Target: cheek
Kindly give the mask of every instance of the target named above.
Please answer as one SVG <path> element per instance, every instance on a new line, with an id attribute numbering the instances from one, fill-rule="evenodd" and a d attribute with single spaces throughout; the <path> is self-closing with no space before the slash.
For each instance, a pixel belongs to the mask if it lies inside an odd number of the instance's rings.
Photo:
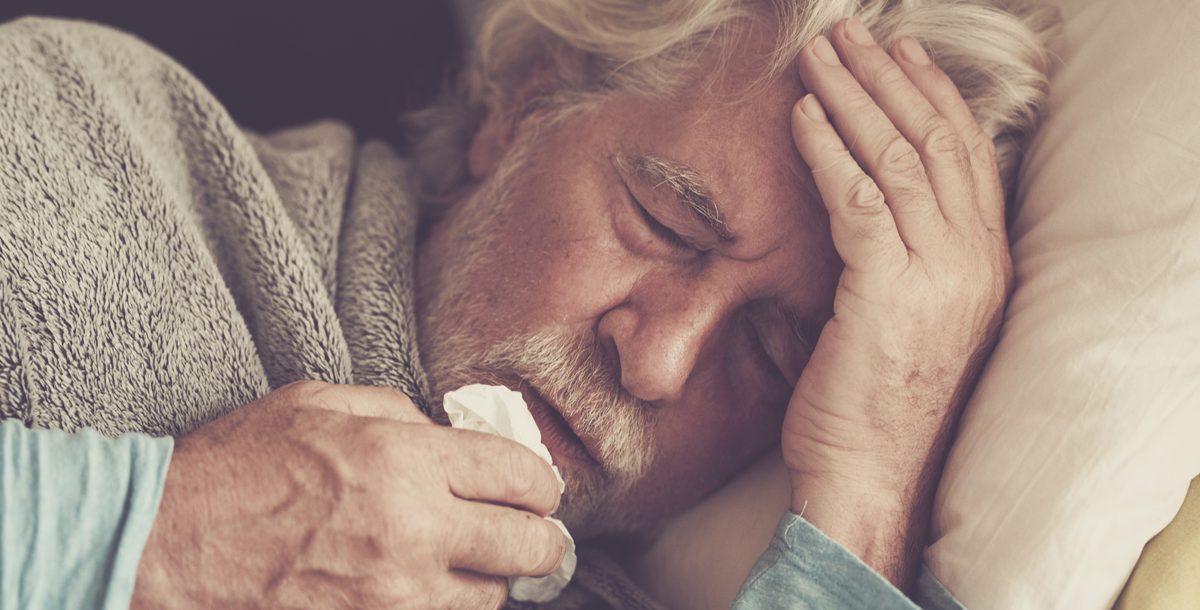
<path id="1" fill-rule="evenodd" d="M 573 327 L 592 320 L 622 300 L 635 274 L 630 267 L 628 255 L 613 234 L 608 202 L 600 195 L 602 189 L 585 174 L 562 180 L 544 180 L 513 192 L 517 202 L 498 224 L 498 230 L 503 232 L 487 272 L 494 293 L 500 294 L 508 317 L 522 320 L 521 330 L 538 331 L 551 327 Z M 570 328 L 577 335 L 582 329 Z"/>

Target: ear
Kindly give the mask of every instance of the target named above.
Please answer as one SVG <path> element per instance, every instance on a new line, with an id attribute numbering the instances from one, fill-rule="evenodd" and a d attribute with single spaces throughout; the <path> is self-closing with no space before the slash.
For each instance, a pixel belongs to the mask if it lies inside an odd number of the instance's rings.
<path id="1" fill-rule="evenodd" d="M 542 103 L 554 89 L 557 82 L 556 72 L 552 66 L 542 65 L 533 68 L 518 87 L 508 97 L 489 107 L 472 140 L 467 152 L 467 167 L 470 178 L 476 181 L 486 178 L 496 169 L 521 131 L 529 123 L 540 119 L 539 109 L 544 107 Z"/>

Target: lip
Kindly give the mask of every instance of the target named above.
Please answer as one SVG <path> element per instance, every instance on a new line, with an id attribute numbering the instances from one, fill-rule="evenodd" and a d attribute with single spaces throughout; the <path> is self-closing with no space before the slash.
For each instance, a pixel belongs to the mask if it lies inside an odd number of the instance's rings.
<path id="1" fill-rule="evenodd" d="M 532 415 L 542 434 L 542 442 L 547 446 L 557 465 L 567 461 L 586 467 L 599 468 L 599 463 L 586 441 L 576 434 L 568 421 L 561 414 L 558 408 L 547 400 L 539 391 L 528 382 L 522 379 L 517 386 L 530 409 Z"/>

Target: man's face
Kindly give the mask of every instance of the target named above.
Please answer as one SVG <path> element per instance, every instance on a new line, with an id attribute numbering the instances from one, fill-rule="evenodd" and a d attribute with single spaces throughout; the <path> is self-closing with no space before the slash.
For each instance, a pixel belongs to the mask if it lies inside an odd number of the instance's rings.
<path id="1" fill-rule="evenodd" d="M 504 129 L 482 130 L 472 150 L 479 186 L 449 210 L 420 248 L 420 326 L 423 356 L 437 396 L 466 383 L 499 383 L 523 392 L 568 485 L 559 514 L 576 535 L 635 530 L 701 498 L 777 442 L 787 402 L 821 324 L 830 314 L 840 263 L 831 244 L 826 215 L 808 185 L 808 173 L 790 141 L 789 112 L 802 90 L 792 75 L 740 100 L 749 68 L 734 61 L 710 89 L 694 90 L 672 103 L 619 93 L 547 125 L 536 113 Z"/>

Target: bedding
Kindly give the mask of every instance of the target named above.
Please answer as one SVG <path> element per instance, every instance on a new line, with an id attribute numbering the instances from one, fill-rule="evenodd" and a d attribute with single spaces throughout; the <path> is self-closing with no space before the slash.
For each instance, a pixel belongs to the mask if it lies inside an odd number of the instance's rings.
<path id="1" fill-rule="evenodd" d="M 1200 471 L 1200 449 L 1194 437 L 1200 426 L 1200 246 L 1200 116 L 1195 110 L 1200 91 L 1200 5 L 1186 0 L 1064 0 L 1060 5 L 1065 18 L 1061 67 L 1053 80 L 1048 114 L 1023 165 L 1012 237 L 1018 284 L 999 345 L 967 411 L 943 478 L 935 510 L 935 539 L 926 556 L 930 567 L 968 608 L 1111 608 L 1146 543 L 1176 515 L 1191 481 Z"/>

